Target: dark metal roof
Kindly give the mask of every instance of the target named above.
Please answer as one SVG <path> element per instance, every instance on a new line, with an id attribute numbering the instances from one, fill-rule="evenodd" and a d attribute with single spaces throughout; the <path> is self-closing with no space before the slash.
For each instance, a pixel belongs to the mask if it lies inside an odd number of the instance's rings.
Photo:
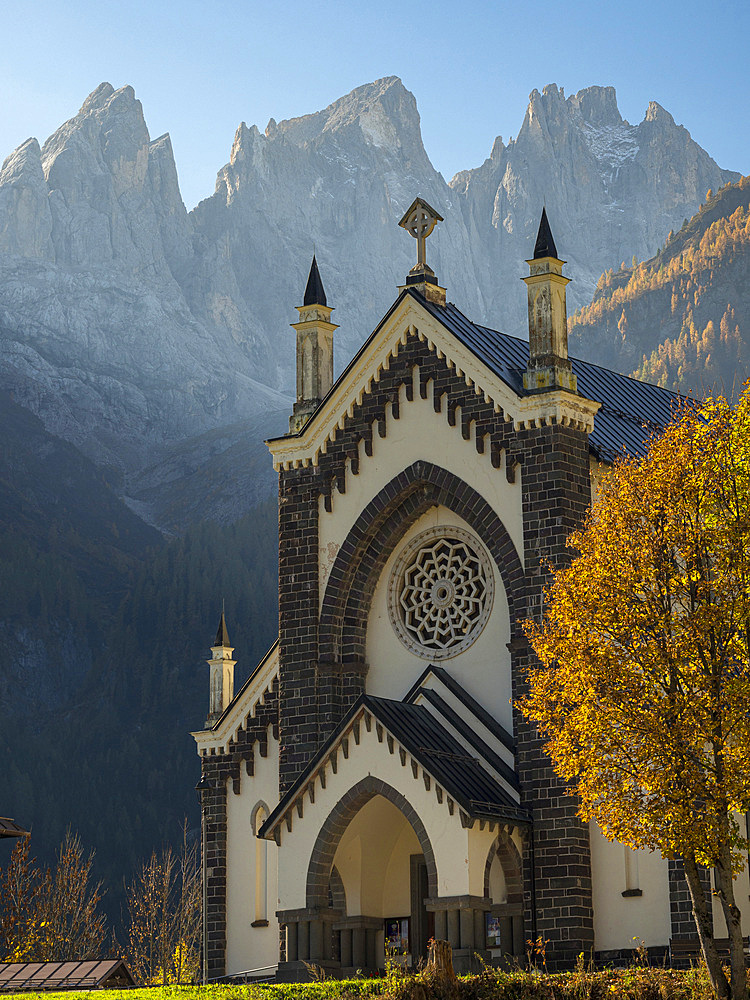
<path id="1" fill-rule="evenodd" d="M 470 756 L 464 748 L 425 707 L 362 694 L 328 739 L 321 746 L 266 820 L 257 835 L 262 838 L 269 837 L 317 770 L 363 710 L 369 711 L 418 762 L 447 793 L 455 801 L 472 817 L 504 819 L 523 824 L 531 823 L 530 815 L 518 805 L 496 780 L 481 765 L 479 758 Z"/>
<path id="2" fill-rule="evenodd" d="M 303 301 L 304 306 L 315 305 L 327 306 L 326 297 L 315 256 L 313 257 Z"/>
<path id="3" fill-rule="evenodd" d="M 533 255 L 533 259 L 548 257 L 559 259 L 554 241 L 549 224 L 546 212 L 546 207 L 543 207 L 540 223 Z"/>
<path id="4" fill-rule="evenodd" d="M 222 612 L 214 644 L 214 647 L 230 647 L 230 643 L 226 624 L 224 612 Z"/>
<path id="5" fill-rule="evenodd" d="M 606 369 L 579 359 L 571 358 L 573 371 L 576 375 L 579 394 L 602 404 L 595 418 L 594 429 L 589 438 L 591 450 L 602 460 L 611 461 L 624 454 L 638 457 L 644 455 L 650 437 L 669 423 L 682 399 L 677 393 Z M 451 303 L 443 307 L 431 303 L 411 289 L 409 293 L 418 296 L 420 303 L 519 396 L 529 395 L 523 384 L 523 374 L 528 364 L 529 352 L 528 342 L 473 323 Z"/>
<path id="6" fill-rule="evenodd" d="M 404 697 L 403 701 L 412 702 L 425 690 L 426 682 L 430 674 L 434 675 L 495 738 L 512 753 L 516 753 L 516 742 L 513 736 L 453 678 L 446 668 L 431 663 L 423 672 Z"/>
<path id="7" fill-rule="evenodd" d="M 134 979 L 124 963 L 118 959 L 80 961 L 54 962 L 0 963 L 0 993 L 11 993 L 29 991 L 56 991 L 81 989 L 129 987 L 134 985 Z"/>
<path id="8" fill-rule="evenodd" d="M 528 823 L 528 816 L 489 773 L 481 766 L 480 759 L 468 754 L 466 748 L 455 739 L 425 706 L 366 696 L 363 701 L 373 714 L 445 790 L 448 795 L 460 804 L 469 815 L 502 817 Z"/>

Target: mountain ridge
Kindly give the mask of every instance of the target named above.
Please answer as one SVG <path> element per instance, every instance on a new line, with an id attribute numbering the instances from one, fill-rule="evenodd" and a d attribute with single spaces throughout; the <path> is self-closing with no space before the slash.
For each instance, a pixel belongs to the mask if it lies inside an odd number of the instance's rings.
<path id="1" fill-rule="evenodd" d="M 194 496 L 184 505 L 166 495 L 181 488 L 174 478 L 154 484 L 154 470 L 171 468 L 184 443 L 226 427 L 258 426 L 263 413 L 291 407 L 295 345 L 289 329 L 315 246 L 330 301 L 337 308 L 336 367 L 339 372 L 383 315 L 413 261 L 414 247 L 395 223 L 418 193 L 446 218 L 428 244 L 429 261 L 452 297 L 472 319 L 517 335 L 525 334 L 525 297 L 514 290 L 533 241 L 541 203 L 546 202 L 558 245 L 569 263 L 571 307 L 586 304 L 603 269 L 631 256 L 647 257 L 697 207 L 706 190 L 731 179 L 655 101 L 637 126 L 623 121 L 613 87 L 587 87 L 568 98 L 554 83 L 532 93 L 518 136 L 506 145 L 498 138 L 487 161 L 447 182 L 431 163 L 424 146 L 417 102 L 398 77 L 389 76 L 357 88 L 315 114 L 269 122 L 265 132 L 241 122 L 212 193 L 188 213 L 181 197 L 169 133 L 151 140 L 140 101 L 131 86 L 98 85 L 75 114 L 43 143 L 30 139 L 7 157 L 0 172 L 0 386 L 42 418 L 48 430 L 71 441 L 97 462 L 120 467 L 133 509 L 197 509 Z M 245 510 L 239 490 L 234 501 L 224 495 L 221 516 Z M 137 495 L 147 469 L 148 496 Z"/>

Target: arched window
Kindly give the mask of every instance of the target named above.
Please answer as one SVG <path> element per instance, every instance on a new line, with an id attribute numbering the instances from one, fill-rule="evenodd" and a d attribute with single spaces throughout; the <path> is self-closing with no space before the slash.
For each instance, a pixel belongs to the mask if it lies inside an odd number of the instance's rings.
<path id="1" fill-rule="evenodd" d="M 641 896 L 642 892 L 639 881 L 638 855 L 636 851 L 627 846 L 623 846 L 624 854 L 625 889 L 622 893 L 623 897 L 636 896 Z"/>
<path id="2" fill-rule="evenodd" d="M 258 838 L 258 832 L 269 815 L 268 808 L 262 801 L 256 805 L 252 815 L 252 829 L 255 840 L 255 918 L 251 926 L 268 926 L 267 905 L 268 874 L 267 869 L 267 850 L 268 844 L 265 839 Z"/>

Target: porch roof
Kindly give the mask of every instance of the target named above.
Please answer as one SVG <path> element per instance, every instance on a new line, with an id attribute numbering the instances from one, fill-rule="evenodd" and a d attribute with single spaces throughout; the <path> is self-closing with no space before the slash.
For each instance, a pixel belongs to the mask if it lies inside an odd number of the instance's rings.
<path id="1" fill-rule="evenodd" d="M 466 750 L 429 710 L 421 705 L 370 696 L 363 694 L 330 737 L 320 748 L 276 807 L 258 832 L 259 837 L 271 839 L 282 821 L 341 742 L 364 715 L 368 712 L 387 732 L 458 805 L 469 818 L 528 825 L 531 821 L 530 814 L 519 806 L 482 764 L 481 758 L 469 755 Z M 346 766 L 346 759 L 337 766 Z"/>

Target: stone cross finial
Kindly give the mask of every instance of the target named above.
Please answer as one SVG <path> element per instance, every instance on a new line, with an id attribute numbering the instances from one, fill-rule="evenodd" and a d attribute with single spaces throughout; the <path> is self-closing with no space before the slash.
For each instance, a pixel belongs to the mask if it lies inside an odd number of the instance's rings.
<path id="1" fill-rule="evenodd" d="M 430 270 L 426 264 L 425 245 L 426 238 L 431 234 L 437 222 L 443 221 L 443 217 L 424 200 L 417 197 L 398 224 L 417 240 L 418 257 L 417 264 L 412 270 Z"/>

